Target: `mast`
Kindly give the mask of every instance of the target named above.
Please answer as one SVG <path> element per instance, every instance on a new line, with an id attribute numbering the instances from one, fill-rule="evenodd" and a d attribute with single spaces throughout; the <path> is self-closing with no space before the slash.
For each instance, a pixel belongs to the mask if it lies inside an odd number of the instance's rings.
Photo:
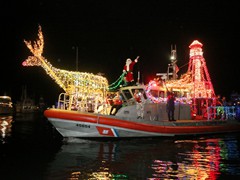
<path id="1" fill-rule="evenodd" d="M 176 46 L 175 44 L 173 48 L 173 45 L 171 45 L 171 54 L 170 59 L 171 63 L 169 64 L 168 65 L 167 78 L 169 81 L 170 77 L 168 76 L 172 75 L 172 80 L 176 80 L 177 78 L 177 64 L 176 66 L 177 58 L 177 53 Z"/>

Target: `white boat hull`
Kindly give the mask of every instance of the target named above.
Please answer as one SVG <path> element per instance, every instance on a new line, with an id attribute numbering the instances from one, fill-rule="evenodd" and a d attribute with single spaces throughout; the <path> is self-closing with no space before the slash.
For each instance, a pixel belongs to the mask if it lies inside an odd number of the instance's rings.
<path id="1" fill-rule="evenodd" d="M 187 135 L 210 134 L 219 133 L 236 132 L 240 132 L 240 122 L 233 120 L 180 120 L 172 122 L 165 120 L 157 121 L 146 119 L 141 120 L 136 118 L 132 119 L 107 115 L 103 115 L 92 113 L 83 113 L 75 111 L 62 110 L 56 109 L 50 109 L 45 111 L 45 115 L 51 123 L 61 135 L 65 138 L 75 137 L 76 138 L 97 138 L 101 137 L 114 138 L 122 138 L 145 137 L 172 136 Z"/>
<path id="2" fill-rule="evenodd" d="M 47 119 L 54 125 L 59 133 L 64 137 L 84 137 L 88 138 L 95 137 L 117 137 L 115 138 L 124 137 L 143 137 L 164 136 L 174 136 L 174 134 L 169 134 L 159 133 L 149 132 L 131 129 L 118 127 L 116 126 L 103 125 L 99 124 L 87 123 L 81 122 L 81 123 L 73 121 L 64 120 L 60 119 L 51 118 Z"/>

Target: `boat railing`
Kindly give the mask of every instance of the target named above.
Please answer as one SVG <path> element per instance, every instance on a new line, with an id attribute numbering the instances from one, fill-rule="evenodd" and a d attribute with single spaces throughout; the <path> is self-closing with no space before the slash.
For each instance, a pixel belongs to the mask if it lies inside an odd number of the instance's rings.
<path id="1" fill-rule="evenodd" d="M 107 114 L 108 110 L 108 105 L 105 101 L 101 102 L 100 103 L 100 99 L 92 98 L 80 99 L 76 98 L 75 94 L 71 95 L 70 95 L 66 93 L 61 93 L 59 96 L 58 100 L 57 109 L 71 110 L 85 112 L 93 112 L 103 114 Z"/>
<path id="2" fill-rule="evenodd" d="M 59 109 L 67 109 L 69 106 L 69 95 L 66 94 L 66 93 L 62 93 L 59 95 L 57 107 Z"/>
<path id="3" fill-rule="evenodd" d="M 59 109 L 72 110 L 87 111 L 88 107 L 87 109 L 87 102 L 82 100 L 83 101 L 77 101 L 75 100 L 73 95 L 70 95 L 66 93 L 62 93 L 59 95 L 57 108 Z"/>
<path id="4" fill-rule="evenodd" d="M 237 112 L 236 114 L 237 109 L 236 106 L 211 106 L 207 108 L 208 121 L 209 120 L 214 119 L 227 120 L 236 119 L 237 117 L 236 118 Z"/>

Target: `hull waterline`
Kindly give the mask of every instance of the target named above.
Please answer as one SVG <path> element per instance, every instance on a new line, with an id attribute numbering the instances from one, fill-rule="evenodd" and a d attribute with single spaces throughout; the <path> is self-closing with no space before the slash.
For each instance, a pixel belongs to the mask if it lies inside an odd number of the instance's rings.
<path id="1" fill-rule="evenodd" d="M 240 132 L 240 123 L 235 120 L 181 120 L 170 122 L 166 120 L 162 121 L 156 121 L 148 120 L 123 118 L 115 116 L 95 114 L 96 113 L 83 113 L 75 111 L 62 110 L 56 109 L 47 109 L 44 113 L 48 119 L 63 137 L 91 138 L 102 137 L 113 137 L 117 138 L 134 137 L 174 136 L 209 134 L 221 133 Z"/>

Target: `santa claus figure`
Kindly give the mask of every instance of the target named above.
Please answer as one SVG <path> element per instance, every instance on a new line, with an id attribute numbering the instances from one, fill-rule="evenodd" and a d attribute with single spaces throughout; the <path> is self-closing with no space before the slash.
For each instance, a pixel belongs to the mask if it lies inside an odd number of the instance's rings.
<path id="1" fill-rule="evenodd" d="M 123 72 L 124 72 L 126 73 L 125 78 L 125 85 L 133 84 L 134 80 L 133 74 L 133 70 L 134 66 L 138 61 L 139 55 L 133 62 L 129 57 L 126 61 L 126 63 L 124 67 Z"/>

